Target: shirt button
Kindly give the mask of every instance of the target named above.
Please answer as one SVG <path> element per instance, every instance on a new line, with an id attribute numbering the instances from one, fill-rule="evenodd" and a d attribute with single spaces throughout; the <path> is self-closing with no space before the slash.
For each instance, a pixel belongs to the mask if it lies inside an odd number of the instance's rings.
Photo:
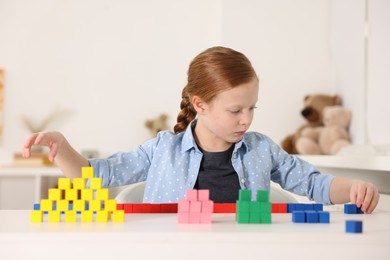
<path id="1" fill-rule="evenodd" d="M 236 159 L 237 158 L 237 154 L 235 154 L 237 153 L 233 154 L 233 159 Z"/>
<path id="2" fill-rule="evenodd" d="M 241 183 L 245 183 L 245 179 L 243 177 L 241 180 Z"/>

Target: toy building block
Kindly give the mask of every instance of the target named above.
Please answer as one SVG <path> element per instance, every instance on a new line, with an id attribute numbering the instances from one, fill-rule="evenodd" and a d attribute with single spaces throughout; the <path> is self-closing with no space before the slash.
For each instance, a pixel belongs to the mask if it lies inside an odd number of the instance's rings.
<path id="1" fill-rule="evenodd" d="M 363 231 L 363 222 L 358 220 L 346 220 L 346 233 L 362 233 Z"/>
<path id="2" fill-rule="evenodd" d="M 318 211 L 319 219 L 319 223 L 330 223 L 330 213 L 326 211 Z"/>
<path id="3" fill-rule="evenodd" d="M 108 221 L 110 218 L 110 213 L 107 211 L 98 211 L 96 214 L 96 222 L 108 222 Z"/>
<path id="4" fill-rule="evenodd" d="M 84 222 L 93 222 L 93 211 L 88 210 L 86 211 L 82 211 L 81 214 L 81 221 Z"/>
<path id="5" fill-rule="evenodd" d="M 124 210 L 115 210 L 112 214 L 113 222 L 124 222 Z"/>
<path id="6" fill-rule="evenodd" d="M 53 188 L 50 188 L 48 192 L 48 199 L 53 200 L 59 200 L 63 199 L 62 196 L 62 190 Z"/>
<path id="7" fill-rule="evenodd" d="M 97 190 L 98 190 L 102 188 L 102 179 L 100 178 L 90 178 L 90 189 Z"/>
<path id="8" fill-rule="evenodd" d="M 58 200 L 56 204 L 56 208 L 58 211 L 65 212 L 69 210 L 69 201 L 67 200 Z"/>
<path id="9" fill-rule="evenodd" d="M 108 199 L 110 200 L 106 200 L 104 204 L 104 209 L 111 212 L 116 211 L 116 200 L 112 199 Z"/>
<path id="10" fill-rule="evenodd" d="M 344 204 L 344 213 L 347 214 L 364 214 L 364 212 L 359 208 L 358 208 L 356 204 Z"/>
<path id="11" fill-rule="evenodd" d="M 126 214 L 127 213 L 133 213 L 133 204 L 123 204 L 123 205 L 122 209 L 121 208 L 117 208 L 117 210 L 122 210 L 124 210 Z"/>
<path id="12" fill-rule="evenodd" d="M 123 216 L 124 212 L 123 207 L 118 207 L 115 200 L 110 200 L 108 189 L 102 189 L 102 178 L 94 178 L 93 169 L 92 167 L 82 167 L 82 178 L 73 178 L 73 184 L 70 178 L 59 178 L 58 183 L 59 189 L 49 189 L 49 199 L 45 199 L 41 200 L 40 204 L 36 204 L 30 218 L 35 222 L 43 222 L 43 218 L 43 214 L 48 213 L 48 222 L 60 222 L 62 213 L 65 213 L 65 222 L 77 222 L 77 213 L 81 213 L 81 222 L 93 222 L 94 218 L 94 213 L 96 213 L 96 221 L 101 222 L 107 222 L 110 218 L 110 213 L 112 213 L 116 222 L 123 222 L 124 220 Z M 86 188 L 87 181 L 89 181 L 92 188 Z M 154 210 L 157 211 L 157 205 Z"/>
<path id="13" fill-rule="evenodd" d="M 42 222 L 43 222 L 43 212 L 39 210 L 34 210 L 30 212 L 30 221 L 35 223 Z"/>
<path id="14" fill-rule="evenodd" d="M 162 203 L 164 204 L 160 204 L 160 213 L 177 213 L 178 211 L 178 203 Z"/>
<path id="15" fill-rule="evenodd" d="M 38 203 L 34 203 L 33 206 L 33 210 L 40 210 L 40 204 Z"/>
<path id="16" fill-rule="evenodd" d="M 214 205 L 213 201 L 209 200 L 209 190 L 186 190 L 186 198 L 183 200 L 179 200 L 177 208 L 178 216 L 178 223 L 211 223 L 211 216 L 214 209 L 213 205 Z"/>
<path id="17" fill-rule="evenodd" d="M 69 178 L 59 178 L 58 181 L 58 188 L 62 190 L 72 189 L 71 188 L 72 184 L 71 183 L 71 179 Z"/>
<path id="18" fill-rule="evenodd" d="M 76 211 L 66 211 L 65 214 L 65 222 L 69 223 L 73 222 L 77 222 L 77 215 Z"/>
<path id="19" fill-rule="evenodd" d="M 76 211 L 81 212 L 85 210 L 86 210 L 86 201 L 84 200 L 77 200 L 73 202 L 73 210 Z"/>
<path id="20" fill-rule="evenodd" d="M 318 211 L 323 211 L 323 204 L 318 203 L 314 203 L 312 204 L 313 206 L 313 210 Z"/>
<path id="21" fill-rule="evenodd" d="M 65 199 L 68 200 L 77 200 L 78 198 L 78 190 L 72 189 L 69 189 L 65 190 Z"/>
<path id="22" fill-rule="evenodd" d="M 123 210 L 124 209 L 124 205 L 126 205 L 121 203 L 119 205 L 118 203 L 116 209 L 119 210 Z M 125 211 L 125 213 L 126 213 L 126 212 Z"/>
<path id="23" fill-rule="evenodd" d="M 251 223 L 264 224 L 268 224 L 272 223 L 271 213 L 272 211 L 272 205 L 269 201 L 269 191 L 261 190 L 257 191 L 256 197 L 256 201 L 251 201 L 252 195 L 250 190 L 239 190 L 239 199 L 236 203 L 236 222 L 241 223 Z"/>
<path id="24" fill-rule="evenodd" d="M 307 210 L 305 211 L 306 217 L 306 222 L 309 223 L 318 223 L 319 221 L 319 216 L 317 211 L 311 210 Z"/>
<path id="25" fill-rule="evenodd" d="M 292 214 L 292 221 L 295 223 L 305 223 L 306 221 L 306 215 L 304 211 L 293 211 Z"/>
<path id="26" fill-rule="evenodd" d="M 43 211 L 52 211 L 53 209 L 53 201 L 48 199 L 42 199 L 40 205 L 40 209 Z"/>
<path id="27" fill-rule="evenodd" d="M 48 214 L 48 222 L 52 222 L 52 223 L 56 222 L 60 222 L 61 218 L 61 214 L 60 211 L 54 210 L 56 211 L 50 211 Z"/>
<path id="28" fill-rule="evenodd" d="M 161 213 L 161 205 L 159 204 L 150 204 L 150 212 L 148 213 Z"/>
<path id="29" fill-rule="evenodd" d="M 108 200 L 109 198 L 109 190 L 106 188 L 102 189 L 97 190 L 96 198 L 99 200 Z"/>
<path id="30" fill-rule="evenodd" d="M 86 187 L 86 179 L 84 178 L 74 178 L 73 181 L 73 188 L 79 190 L 85 189 Z"/>
<path id="31" fill-rule="evenodd" d="M 93 200 L 93 190 L 91 189 L 84 189 L 82 190 L 81 191 L 81 199 L 86 200 Z"/>
<path id="32" fill-rule="evenodd" d="M 198 199 L 198 190 L 192 189 L 188 190 L 186 192 L 186 200 L 190 201 L 194 200 L 192 201 L 197 201 Z"/>
<path id="33" fill-rule="evenodd" d="M 100 211 L 102 208 L 102 202 L 99 200 L 91 200 L 89 203 L 89 210 L 96 212 L 96 211 Z"/>
<path id="34" fill-rule="evenodd" d="M 82 167 L 82 178 L 88 179 L 89 178 L 93 178 L 94 176 L 94 172 L 93 167 Z"/>
<path id="35" fill-rule="evenodd" d="M 209 190 L 198 190 L 198 200 L 201 201 L 208 201 L 210 196 L 209 194 L 210 194 Z"/>
<path id="36" fill-rule="evenodd" d="M 272 210 L 271 208 L 272 213 L 287 213 L 287 203 L 272 203 Z"/>
<path id="37" fill-rule="evenodd" d="M 214 213 L 236 213 L 236 203 L 214 203 L 213 209 L 214 207 Z"/>

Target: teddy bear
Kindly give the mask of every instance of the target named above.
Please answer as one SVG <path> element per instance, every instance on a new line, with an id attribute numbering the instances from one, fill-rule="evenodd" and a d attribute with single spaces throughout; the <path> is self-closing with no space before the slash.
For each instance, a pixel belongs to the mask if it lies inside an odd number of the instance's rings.
<path id="1" fill-rule="evenodd" d="M 347 108 L 340 106 L 330 106 L 323 109 L 323 122 L 324 126 L 316 127 L 308 127 L 302 130 L 300 139 L 299 137 L 296 142 L 297 151 L 301 154 L 312 154 L 335 155 L 343 148 L 350 145 L 350 136 L 348 132 L 348 128 L 352 117 L 352 112 Z"/>
<path id="2" fill-rule="evenodd" d="M 305 128 L 309 127 L 313 127 L 322 126 L 323 122 L 322 117 L 323 109 L 328 106 L 341 105 L 341 97 L 337 95 L 316 94 L 312 95 L 306 95 L 304 98 L 304 107 L 300 114 L 306 119 L 306 123 L 298 128 L 294 133 L 287 136 L 281 141 L 281 146 L 287 153 L 292 154 L 299 154 L 296 148 L 296 141 L 301 137 L 301 133 Z"/>
<path id="3" fill-rule="evenodd" d="M 167 122 L 167 120 L 168 116 L 165 114 L 161 114 L 160 116 L 152 120 L 148 120 L 145 122 L 145 126 L 149 129 L 153 137 L 156 137 L 158 132 L 169 129 Z"/>

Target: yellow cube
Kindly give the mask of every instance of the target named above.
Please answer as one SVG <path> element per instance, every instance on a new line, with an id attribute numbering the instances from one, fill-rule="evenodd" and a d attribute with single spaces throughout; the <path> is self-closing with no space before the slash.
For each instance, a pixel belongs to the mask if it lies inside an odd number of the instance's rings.
<path id="1" fill-rule="evenodd" d="M 61 189 L 65 189 L 63 190 L 70 189 L 71 189 L 71 179 L 69 178 L 59 178 L 58 181 L 58 188 Z"/>
<path id="2" fill-rule="evenodd" d="M 118 210 L 117 209 L 117 207 L 116 200 L 112 199 L 110 200 L 106 200 L 104 203 L 104 209 L 111 212 L 114 211 Z"/>
<path id="3" fill-rule="evenodd" d="M 81 212 L 81 218 L 82 222 L 93 222 L 93 211 L 85 211 Z"/>
<path id="4" fill-rule="evenodd" d="M 48 214 L 48 222 L 54 223 L 55 222 L 60 222 L 61 216 L 61 215 L 60 211 L 56 210 L 57 211 L 50 211 Z"/>
<path id="5" fill-rule="evenodd" d="M 30 217 L 30 221 L 35 223 L 42 222 L 43 222 L 43 211 L 39 210 L 33 210 L 32 212 L 31 210 Z"/>
<path id="6" fill-rule="evenodd" d="M 77 200 L 78 198 L 78 190 L 73 189 L 69 189 L 65 191 L 65 199 L 68 200 Z"/>
<path id="7" fill-rule="evenodd" d="M 53 201 L 48 199 L 42 199 L 40 205 L 40 209 L 43 211 L 52 211 L 53 209 Z"/>
<path id="8" fill-rule="evenodd" d="M 81 190 L 86 188 L 86 179 L 82 178 L 74 178 L 73 181 L 73 188 L 76 189 Z"/>
<path id="9" fill-rule="evenodd" d="M 77 220 L 77 212 L 72 210 L 73 211 L 66 211 L 65 214 L 65 222 L 69 222 L 68 223 L 72 222 L 76 222 Z"/>
<path id="10" fill-rule="evenodd" d="M 89 203 L 89 210 L 94 211 L 100 211 L 102 208 L 101 204 L 103 203 L 99 200 L 91 200 Z"/>
<path id="11" fill-rule="evenodd" d="M 69 209 L 69 201 L 67 200 L 58 200 L 57 203 L 56 209 L 59 211 L 68 211 Z"/>
<path id="12" fill-rule="evenodd" d="M 86 207 L 86 201 L 84 200 L 77 200 L 73 201 L 73 210 L 76 211 L 85 211 Z"/>
<path id="13" fill-rule="evenodd" d="M 124 222 L 124 210 L 117 210 L 112 213 L 113 215 L 113 222 Z"/>
<path id="14" fill-rule="evenodd" d="M 53 188 L 50 188 L 49 191 L 48 198 L 51 200 L 59 200 L 63 199 L 62 196 L 62 190 Z"/>
<path id="15" fill-rule="evenodd" d="M 90 189 L 97 190 L 101 189 L 102 187 L 102 178 L 91 178 L 90 181 Z"/>
<path id="16" fill-rule="evenodd" d="M 100 200 L 108 200 L 109 198 L 109 189 L 105 188 L 103 189 L 97 190 L 97 199 Z"/>
<path id="17" fill-rule="evenodd" d="M 109 218 L 110 220 L 110 215 L 108 211 L 98 211 L 96 217 L 96 222 L 108 222 Z"/>
<path id="18" fill-rule="evenodd" d="M 84 200 L 93 200 L 93 190 L 91 189 L 84 189 L 82 190 L 81 191 L 81 199 Z"/>
<path id="19" fill-rule="evenodd" d="M 82 178 L 86 178 L 85 179 L 89 178 L 93 178 L 94 176 L 94 174 L 93 167 L 89 167 L 91 166 L 87 167 L 82 167 Z"/>

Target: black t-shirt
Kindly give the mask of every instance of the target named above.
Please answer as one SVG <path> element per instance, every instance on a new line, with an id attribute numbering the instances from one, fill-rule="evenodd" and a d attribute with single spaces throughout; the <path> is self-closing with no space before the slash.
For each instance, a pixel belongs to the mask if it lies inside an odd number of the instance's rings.
<path id="1" fill-rule="evenodd" d="M 228 150 L 221 152 L 208 152 L 202 151 L 203 155 L 197 180 L 194 189 L 208 189 L 210 192 L 210 200 L 211 200 L 217 203 L 235 203 L 238 198 L 238 194 L 240 189 L 239 178 L 232 165 L 231 159 L 234 148 L 233 144 Z"/>

